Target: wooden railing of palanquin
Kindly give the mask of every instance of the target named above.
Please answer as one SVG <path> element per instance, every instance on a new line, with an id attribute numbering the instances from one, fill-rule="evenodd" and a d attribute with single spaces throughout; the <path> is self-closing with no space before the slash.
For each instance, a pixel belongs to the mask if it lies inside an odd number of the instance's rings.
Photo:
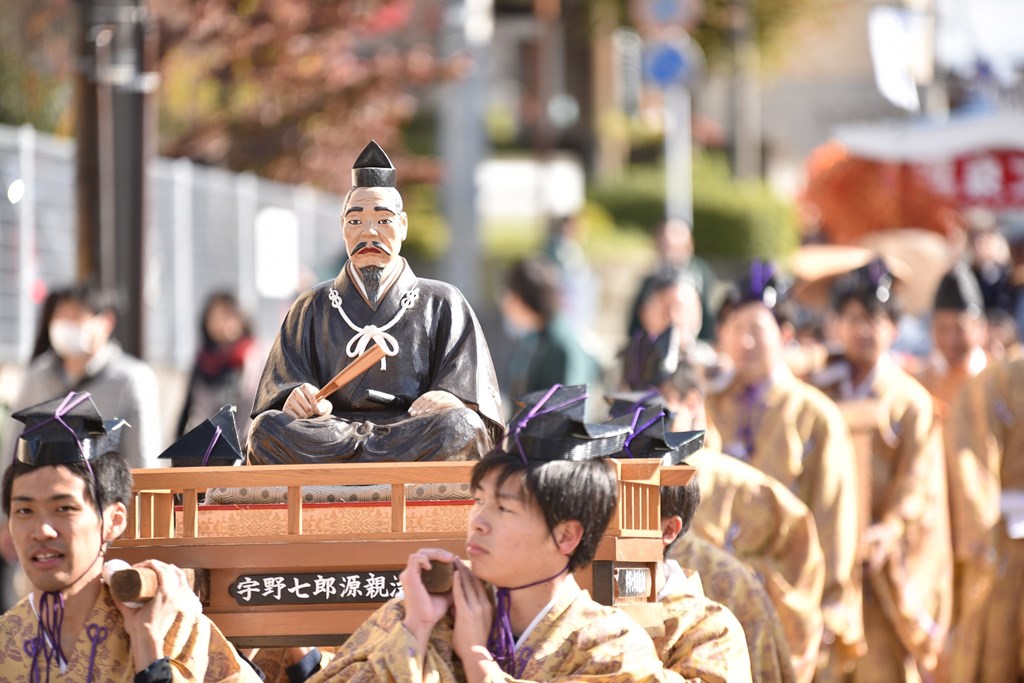
<path id="1" fill-rule="evenodd" d="M 196 569 L 205 611 L 230 639 L 243 646 L 276 646 L 340 643 L 384 601 L 390 590 L 341 598 L 342 583 L 388 575 L 391 589 L 409 554 L 422 547 L 439 547 L 464 556 L 465 529 L 409 532 L 406 484 L 468 482 L 473 462 L 420 462 L 283 466 L 179 468 L 134 471 L 134 492 L 125 535 L 111 546 L 108 556 L 135 562 L 152 558 Z M 589 567 L 576 573 L 578 581 L 600 602 L 622 606 L 653 633 L 661 626 L 654 577 L 662 552 L 659 485 L 684 485 L 694 474 L 689 467 L 662 468 L 653 460 L 611 460 L 619 483 L 618 507 Z M 302 486 L 383 485 L 391 485 L 390 532 L 337 534 L 307 533 L 303 527 Z M 209 488 L 286 487 L 287 534 L 253 535 L 244 527 L 228 536 L 201 536 L 200 518 L 206 513 L 198 497 Z M 277 585 L 277 597 L 301 586 L 288 603 L 261 595 L 270 585 Z M 296 595 L 309 596 L 317 586 L 319 600 L 295 605 Z M 261 514 L 262 506 L 253 506 L 246 514 Z M 466 501 L 450 501 L 467 512 Z"/>

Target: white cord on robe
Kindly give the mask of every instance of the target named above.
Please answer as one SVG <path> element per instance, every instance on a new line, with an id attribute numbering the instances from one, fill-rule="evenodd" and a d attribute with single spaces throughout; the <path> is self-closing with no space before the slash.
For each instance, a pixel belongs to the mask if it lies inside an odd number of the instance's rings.
<path id="1" fill-rule="evenodd" d="M 346 347 L 346 355 L 351 358 L 355 358 L 361 355 L 367 348 L 371 342 L 375 342 L 385 352 L 385 357 L 381 359 L 381 371 L 386 370 L 386 360 L 388 356 L 394 356 L 400 351 L 397 339 L 387 332 L 400 321 L 406 311 L 412 308 L 418 300 L 419 294 L 418 289 L 411 290 L 404 293 L 400 301 L 400 309 L 393 319 L 384 326 L 368 325 L 361 327 L 354 324 L 344 311 L 342 305 L 342 298 L 335 288 L 330 288 L 329 293 L 331 304 L 339 313 L 346 323 L 356 334 L 348 343 Z"/>

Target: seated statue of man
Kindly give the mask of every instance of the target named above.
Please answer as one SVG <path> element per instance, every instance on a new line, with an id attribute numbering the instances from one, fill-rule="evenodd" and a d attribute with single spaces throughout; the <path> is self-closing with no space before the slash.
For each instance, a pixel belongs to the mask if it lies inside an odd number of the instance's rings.
<path id="1" fill-rule="evenodd" d="M 383 150 L 372 140 L 359 156 L 352 171 L 353 185 L 342 206 L 343 235 L 349 259 L 336 278 L 308 289 L 291 306 L 267 359 L 253 408 L 248 455 L 252 464 L 359 462 L 479 459 L 503 434 L 501 406 L 492 358 L 475 314 L 460 292 L 449 284 L 417 277 L 399 253 L 409 226 L 402 199 L 395 186 L 396 171 Z M 315 394 L 346 365 L 376 343 L 386 354 L 381 362 L 322 400 Z"/>

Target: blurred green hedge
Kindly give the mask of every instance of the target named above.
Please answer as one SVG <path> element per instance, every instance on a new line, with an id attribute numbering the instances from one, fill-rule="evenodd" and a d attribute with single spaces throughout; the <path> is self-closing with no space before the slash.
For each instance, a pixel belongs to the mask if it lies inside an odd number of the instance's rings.
<path id="1" fill-rule="evenodd" d="M 697 253 L 706 258 L 741 261 L 757 258 L 777 259 L 795 248 L 800 243 L 795 206 L 778 197 L 762 180 L 736 181 L 731 178 L 726 160 L 720 156 L 704 153 L 694 154 L 694 239 Z M 589 190 L 589 199 L 606 209 L 620 229 L 650 231 L 654 225 L 664 217 L 664 168 L 659 166 L 632 166 L 620 177 L 596 184 Z"/>

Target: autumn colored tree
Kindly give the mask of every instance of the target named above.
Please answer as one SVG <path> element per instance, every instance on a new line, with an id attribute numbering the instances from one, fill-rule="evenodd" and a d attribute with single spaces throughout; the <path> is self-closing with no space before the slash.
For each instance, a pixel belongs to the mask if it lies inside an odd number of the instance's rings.
<path id="1" fill-rule="evenodd" d="M 432 86 L 473 66 L 460 56 L 438 57 L 436 47 L 443 19 L 443 0 L 149 0 L 160 30 L 159 152 L 293 183 L 307 182 L 335 192 L 347 189 L 348 178 L 337 170 L 354 158 L 369 137 L 375 138 L 394 155 L 404 182 L 434 180 L 439 172 L 432 157 L 405 153 L 401 128 L 416 115 Z M 31 123 L 42 129 L 72 134 L 71 81 L 76 61 L 74 40 L 77 4 L 70 0 L 37 3 L 32 0 L 7 0 L 13 21 L 4 21 L 0 68 L 0 122 Z"/>
<path id="2" fill-rule="evenodd" d="M 372 137 L 394 155 L 404 182 L 434 180 L 438 172 L 434 159 L 404 152 L 402 129 L 417 113 L 433 85 L 470 67 L 461 57 L 439 58 L 435 49 L 443 21 L 441 0 L 361 0 L 340 3 L 333 0 L 152 0 L 160 18 L 163 84 L 160 96 L 161 152 L 236 170 L 248 170 L 286 182 L 308 182 L 336 192 L 348 189 L 349 177 L 339 171 Z"/>

